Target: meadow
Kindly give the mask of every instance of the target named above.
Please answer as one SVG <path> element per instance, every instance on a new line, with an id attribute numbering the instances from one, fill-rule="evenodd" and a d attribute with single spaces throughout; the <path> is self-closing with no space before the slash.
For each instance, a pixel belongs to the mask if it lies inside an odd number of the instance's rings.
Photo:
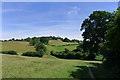
<path id="1" fill-rule="evenodd" d="M 2 51 L 8 51 L 12 50 L 15 51 L 20 55 L 25 52 L 31 51 L 35 51 L 35 50 L 34 46 L 29 46 L 29 42 L 25 42 L 17 41 L 8 41 L 0 43 L 2 44 Z"/>
<path id="2" fill-rule="evenodd" d="M 25 52 L 31 51 L 34 52 L 35 50 L 34 46 L 30 46 L 29 43 L 30 42 L 16 41 L 8 41 L 0 43 L 1 45 L 2 43 L 2 51 L 8 51 L 12 50 L 15 51 L 20 55 L 24 53 Z M 64 51 L 65 48 L 69 49 L 71 51 L 75 49 L 78 44 L 78 43 L 67 42 L 63 42 L 59 40 L 50 40 L 49 43 L 49 45 L 45 45 L 47 49 L 46 54 L 50 54 L 51 51 L 57 52 Z"/>
<path id="3" fill-rule="evenodd" d="M 46 55 L 41 58 L 31 57 L 18 56 L 14 55 L 15 56 L 11 55 L 4 55 L 6 54 L 2 55 L 3 60 L 2 61 L 2 77 L 5 78 L 75 78 L 76 73 L 75 75 L 73 72 L 75 72 L 79 69 L 81 69 L 81 72 L 79 72 L 79 78 L 90 78 L 89 74 L 88 73 L 88 68 L 85 72 L 84 70 L 84 75 L 82 70 L 83 69 L 79 67 L 83 67 L 87 65 L 88 65 L 92 67 L 95 67 L 92 65 L 88 63 L 102 63 L 99 61 L 89 61 L 77 60 L 73 60 L 59 59 L 49 55 Z"/>
<path id="4" fill-rule="evenodd" d="M 105 69 L 100 67 L 99 70 L 97 68 L 99 64 L 100 66 L 102 62 L 100 61 L 88 61 L 84 60 L 66 59 L 60 59 L 53 56 L 49 55 L 52 50 L 56 52 L 62 51 L 66 48 L 70 50 L 71 51 L 77 47 L 78 43 L 74 43 L 68 42 L 70 43 L 54 40 L 50 40 L 48 45 L 46 45 L 48 54 L 43 56 L 44 57 L 38 58 L 40 57 L 30 57 L 22 56 L 20 55 L 24 52 L 31 51 L 35 51 L 35 50 L 34 46 L 30 46 L 28 42 L 16 41 L 9 41 L 1 43 L 2 45 L 2 51 L 7 51 L 12 50 L 16 51 L 19 55 L 14 55 L 0 54 L 2 57 L 2 77 L 5 78 L 73 78 L 82 80 L 83 78 L 87 78 L 91 79 L 91 77 L 89 73 L 88 67 L 86 66 L 89 66 L 94 74 L 95 74 L 94 76 L 98 78 L 100 77 L 101 78 L 108 77 L 107 75 L 102 75 L 101 71 L 105 73 L 106 74 Z M 98 59 L 100 58 L 99 56 Z"/>

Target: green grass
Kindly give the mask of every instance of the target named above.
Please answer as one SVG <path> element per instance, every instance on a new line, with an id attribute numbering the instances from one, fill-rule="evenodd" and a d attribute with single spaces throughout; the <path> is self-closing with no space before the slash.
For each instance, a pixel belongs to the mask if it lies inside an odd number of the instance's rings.
<path id="1" fill-rule="evenodd" d="M 8 41 L 0 43 L 1 45 L 2 43 L 2 51 L 8 51 L 13 50 L 17 52 L 17 53 L 21 55 L 22 53 L 30 51 L 35 51 L 35 50 L 34 46 L 29 46 L 29 43 L 28 42 L 14 41 Z"/>
<path id="2" fill-rule="evenodd" d="M 71 51 L 75 49 L 76 49 L 76 47 L 77 45 L 64 46 L 54 46 L 46 45 L 47 48 L 47 52 L 49 55 L 50 51 L 59 52 L 64 51 L 65 48 L 69 49 Z"/>
<path id="3" fill-rule="evenodd" d="M 95 59 L 98 60 L 102 60 L 103 58 L 103 56 L 101 55 L 97 55 Z"/>
<path id="4" fill-rule="evenodd" d="M 44 55 L 42 58 L 34 57 L 28 57 L 17 55 L 10 55 L 4 54 L 0 54 L 0 56 L 2 55 L 2 77 L 5 78 L 76 78 L 82 80 L 84 78 L 90 78 L 89 74 L 88 73 L 88 68 L 85 66 L 88 65 L 90 67 L 96 79 L 97 78 L 109 78 L 107 77 L 112 76 L 112 72 L 114 71 L 107 70 L 100 65 L 100 66 L 97 64 L 102 62 L 98 61 L 91 61 L 79 60 L 75 60 L 59 59 L 53 56 L 48 55 Z M 22 54 L 24 52 L 31 51 L 35 51 L 35 48 L 33 46 L 29 46 L 29 43 L 27 42 L 13 41 L 11 42 L 10 41 L 6 42 L 0 43 L 0 46 L 2 43 L 2 51 L 6 51 L 13 50 L 18 52 L 18 54 Z M 71 50 L 75 49 L 78 44 L 76 43 L 69 43 L 55 40 L 51 40 L 51 42 L 49 42 L 49 45 L 46 45 L 47 49 L 47 53 L 49 54 L 51 50 L 55 51 L 56 52 L 63 51 L 65 47 L 66 49 L 67 47 L 70 51 Z M 103 57 L 101 56 L 98 56 L 95 58 L 99 60 Z M 76 44 L 74 45 L 67 45 L 69 44 Z M 57 45 L 58 46 L 53 46 L 53 45 Z"/>
<path id="5" fill-rule="evenodd" d="M 16 51 L 19 55 L 24 54 L 22 53 L 30 51 L 34 52 L 35 50 L 34 46 L 30 46 L 29 43 L 29 42 L 15 41 L 8 41 L 0 43 L 0 46 L 2 43 L 2 51 L 8 51 L 12 50 Z M 50 54 L 50 53 L 53 49 L 54 52 L 58 52 L 62 51 L 66 48 L 70 50 L 74 50 L 78 44 L 78 43 L 64 42 L 63 42 L 59 40 L 50 40 L 49 43 L 49 45 L 45 45 L 47 49 L 46 54 Z M 76 44 L 74 45 L 66 45 L 68 44 Z M 56 46 L 51 46 L 53 45 L 58 45 Z M 64 46 L 65 45 L 67 46 Z"/>
<path id="6" fill-rule="evenodd" d="M 77 67 L 79 66 L 83 67 L 87 65 L 91 65 L 92 64 L 88 64 L 92 61 L 75 60 L 73 60 L 59 59 L 49 55 L 48 56 L 46 55 L 42 58 L 38 58 L 28 57 L 12 55 L 6 55 L 4 54 L 2 58 L 3 58 L 2 63 L 3 63 L 2 65 L 2 69 L 3 73 L 2 74 L 3 78 L 76 78 L 74 77 L 75 73 L 73 72 L 75 72 L 79 69 L 83 70 L 81 69 L 83 68 Z M 84 77 L 83 76 L 83 74 L 81 74 L 79 73 L 80 78 Z M 88 72 L 86 70 L 86 75 L 85 73 L 84 76 L 88 76 Z M 91 63 L 99 63 L 98 61 L 94 61 L 94 62 Z"/>
<path id="7" fill-rule="evenodd" d="M 47 49 L 47 51 L 48 55 L 51 51 L 58 52 L 64 51 L 65 48 L 69 49 L 71 51 L 75 49 L 76 49 L 76 48 L 78 45 L 78 43 L 68 42 L 63 42 L 60 40 L 50 40 L 49 43 L 49 45 L 46 45 Z"/>
<path id="8" fill-rule="evenodd" d="M 79 43 L 73 42 L 64 42 L 60 40 L 50 40 L 49 43 L 49 45 L 62 45 L 73 44 L 77 44 Z"/>

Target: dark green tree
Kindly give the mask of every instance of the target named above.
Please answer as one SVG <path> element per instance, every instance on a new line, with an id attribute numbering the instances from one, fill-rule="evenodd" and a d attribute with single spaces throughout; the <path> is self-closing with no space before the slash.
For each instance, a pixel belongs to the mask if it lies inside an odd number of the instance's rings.
<path id="1" fill-rule="evenodd" d="M 48 44 L 49 40 L 47 37 L 40 37 L 40 42 L 45 43 L 43 44 Z"/>
<path id="2" fill-rule="evenodd" d="M 70 40 L 69 39 L 65 37 L 63 40 L 65 42 L 70 42 Z"/>
<path id="3" fill-rule="evenodd" d="M 114 27 L 108 30 L 107 35 L 106 34 L 107 41 L 105 45 L 105 47 L 107 47 L 106 51 L 107 53 L 105 55 L 106 61 L 104 62 L 108 63 L 108 65 L 113 67 L 114 66 L 115 66 L 120 68 L 120 7 L 117 12 L 116 10 L 114 25 Z"/>
<path id="4" fill-rule="evenodd" d="M 12 38 L 12 41 L 15 41 L 15 38 Z"/>
<path id="5" fill-rule="evenodd" d="M 37 52 L 41 51 L 41 50 L 45 52 L 46 52 L 46 48 L 43 43 L 40 42 L 36 44 L 35 47 Z"/>
<path id="6" fill-rule="evenodd" d="M 113 25 L 114 16 L 113 14 L 105 11 L 95 11 L 88 17 L 90 18 L 85 19 L 83 22 L 80 30 L 82 31 L 82 30 L 84 31 L 82 35 L 84 39 L 83 42 L 83 51 L 86 52 L 93 53 L 97 53 L 99 48 L 99 43 L 106 41 L 105 35 L 108 29 L 109 29 L 113 26 L 112 23 Z"/>

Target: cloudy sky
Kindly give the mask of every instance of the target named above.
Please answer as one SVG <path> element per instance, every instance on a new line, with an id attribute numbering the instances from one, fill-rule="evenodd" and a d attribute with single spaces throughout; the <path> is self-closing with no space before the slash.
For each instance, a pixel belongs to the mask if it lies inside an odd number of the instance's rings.
<path id="1" fill-rule="evenodd" d="M 106 11 L 111 12 L 115 11 L 118 6 L 118 3 L 116 2 L 3 2 L 2 5 L 2 12 L 1 11 L 2 15 L 2 39 L 19 38 L 33 37 L 36 36 L 54 36 L 67 37 L 71 39 L 77 39 L 82 40 L 82 35 L 81 37 L 82 32 L 80 31 L 80 27 L 84 19 L 88 17 L 93 11 L 98 10 Z"/>

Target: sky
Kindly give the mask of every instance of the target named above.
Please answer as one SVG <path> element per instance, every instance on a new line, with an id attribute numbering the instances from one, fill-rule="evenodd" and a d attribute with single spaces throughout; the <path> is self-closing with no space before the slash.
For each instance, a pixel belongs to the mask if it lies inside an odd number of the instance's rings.
<path id="1" fill-rule="evenodd" d="M 82 31 L 80 31 L 80 27 L 85 18 L 89 18 L 87 17 L 94 11 L 98 10 L 112 12 L 116 10 L 118 6 L 118 3 L 116 2 L 3 2 L 2 5 L 2 11 L 0 11 L 0 15 L 2 12 L 2 38 L 3 40 L 8 39 L 15 38 L 19 39 L 23 38 L 32 37 L 37 36 L 35 37 L 46 36 L 54 36 L 67 37 L 70 39 L 77 39 L 82 40 Z"/>

